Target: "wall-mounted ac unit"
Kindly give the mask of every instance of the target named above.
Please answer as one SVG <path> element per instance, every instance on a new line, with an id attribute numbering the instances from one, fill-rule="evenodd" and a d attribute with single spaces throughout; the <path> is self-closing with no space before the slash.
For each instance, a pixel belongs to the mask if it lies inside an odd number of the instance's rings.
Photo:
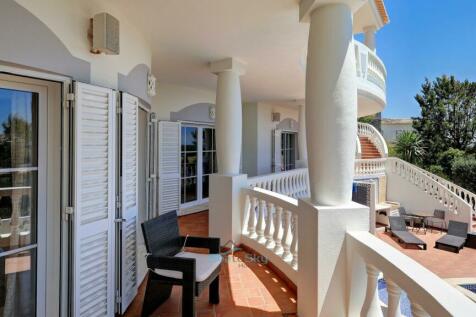
<path id="1" fill-rule="evenodd" d="M 119 31 L 119 23 L 118 19 L 107 13 L 103 12 L 95 15 L 92 19 L 92 47 L 91 52 L 97 54 L 103 53 L 111 55 L 119 55 L 120 50 Z"/>

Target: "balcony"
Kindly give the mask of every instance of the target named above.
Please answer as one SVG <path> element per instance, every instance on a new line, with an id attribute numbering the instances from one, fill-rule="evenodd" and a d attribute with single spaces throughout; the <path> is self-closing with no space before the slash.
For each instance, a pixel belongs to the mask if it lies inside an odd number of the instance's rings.
<path id="1" fill-rule="evenodd" d="M 374 114 L 382 111 L 386 104 L 386 84 L 387 72 L 384 64 L 375 52 L 362 43 L 354 40 L 355 48 L 356 70 L 358 94 L 358 113 L 359 117 Z"/>

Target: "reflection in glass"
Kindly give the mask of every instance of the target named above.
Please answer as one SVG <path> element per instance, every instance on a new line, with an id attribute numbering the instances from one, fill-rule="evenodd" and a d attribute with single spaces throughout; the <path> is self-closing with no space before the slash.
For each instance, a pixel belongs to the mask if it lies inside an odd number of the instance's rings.
<path id="1" fill-rule="evenodd" d="M 0 253 L 6 251 L 16 248 L 36 243 L 36 222 L 37 206 L 36 195 L 37 171 L 21 172 L 4 173 L 0 172 Z"/>
<path id="2" fill-rule="evenodd" d="M 214 129 L 210 128 L 203 128 L 203 151 L 210 151 L 214 149 Z"/>
<path id="3" fill-rule="evenodd" d="M 21 252 L 8 256 L 0 257 L 0 316 L 35 316 L 36 306 L 36 249 Z"/>
<path id="4" fill-rule="evenodd" d="M 202 193 L 202 197 L 204 198 L 208 198 L 209 196 L 209 176 L 207 175 L 202 177 L 202 189 L 203 187 Z"/>
<path id="5" fill-rule="evenodd" d="M 181 136 L 182 142 L 181 141 L 182 147 L 182 151 L 197 151 L 197 145 L 198 137 L 197 139 L 198 132 L 198 128 L 190 127 L 182 127 L 182 138 Z"/>
<path id="6" fill-rule="evenodd" d="M 0 88 L 0 168 L 25 167 L 37 166 L 37 132 L 38 98 L 37 93 L 19 91 Z"/>

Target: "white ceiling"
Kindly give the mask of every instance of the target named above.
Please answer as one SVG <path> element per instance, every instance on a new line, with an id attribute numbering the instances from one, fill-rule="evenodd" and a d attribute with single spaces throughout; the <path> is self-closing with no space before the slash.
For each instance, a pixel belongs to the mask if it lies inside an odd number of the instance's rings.
<path id="1" fill-rule="evenodd" d="M 309 24 L 299 22 L 299 0 L 122 0 L 118 0 L 123 9 L 151 40 L 153 53 L 152 64 L 153 72 L 159 82 L 184 85 L 207 89 L 216 89 L 216 78 L 208 69 L 208 62 L 234 56 L 247 64 L 247 72 L 242 78 L 242 93 L 244 101 L 290 101 L 304 98 L 305 58 Z"/>

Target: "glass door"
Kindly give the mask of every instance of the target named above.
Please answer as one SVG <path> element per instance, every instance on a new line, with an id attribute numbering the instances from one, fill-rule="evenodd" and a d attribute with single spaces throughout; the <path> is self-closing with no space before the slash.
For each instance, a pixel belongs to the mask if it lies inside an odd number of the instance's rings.
<path id="1" fill-rule="evenodd" d="M 215 128 L 211 127 L 191 126 L 182 125 L 181 132 L 181 208 L 184 209 L 207 203 L 209 194 L 209 175 L 217 172 L 216 155 Z"/>
<path id="2" fill-rule="evenodd" d="M 296 143 L 297 137 L 297 133 L 293 132 L 282 132 L 281 137 L 281 170 L 284 171 L 295 169 L 296 167 L 297 141 Z"/>
<path id="3" fill-rule="evenodd" d="M 44 102 L 46 97 L 40 90 L 32 91 L 26 91 L 22 88 L 14 89 L 6 83 L 0 80 L 0 316 L 35 316 L 42 304 L 37 298 L 44 296 L 45 286 L 42 261 L 44 246 L 38 247 L 42 242 L 44 231 L 38 230 L 43 222 L 40 216 L 45 210 L 45 198 L 39 195 L 39 180 L 45 176 L 39 174 L 41 161 L 39 153 L 40 120 L 39 115 L 40 106 L 45 106 Z M 43 280 L 38 278 L 39 274 L 43 276 Z"/>

